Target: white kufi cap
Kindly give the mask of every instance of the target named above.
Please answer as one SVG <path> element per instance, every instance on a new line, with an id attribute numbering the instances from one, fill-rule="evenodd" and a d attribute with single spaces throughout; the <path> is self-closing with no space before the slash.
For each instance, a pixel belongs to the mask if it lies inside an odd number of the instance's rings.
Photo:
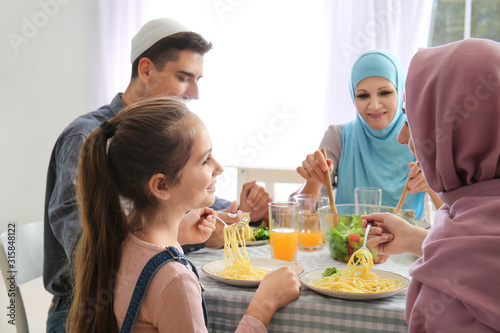
<path id="1" fill-rule="evenodd" d="M 131 47 L 131 64 L 144 52 L 160 40 L 168 36 L 181 32 L 191 31 L 174 19 L 168 18 L 160 18 L 158 19 L 152 20 L 143 25 L 136 35 L 132 38 Z"/>

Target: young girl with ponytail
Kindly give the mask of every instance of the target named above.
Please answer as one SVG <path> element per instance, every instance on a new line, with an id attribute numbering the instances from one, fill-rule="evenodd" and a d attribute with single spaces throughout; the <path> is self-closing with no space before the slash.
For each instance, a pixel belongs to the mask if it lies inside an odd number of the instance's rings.
<path id="1" fill-rule="evenodd" d="M 213 157 L 210 136 L 202 121 L 180 101 L 168 98 L 156 98 L 142 101 L 128 107 L 108 122 L 104 123 L 87 138 L 81 150 L 77 190 L 82 222 L 82 234 L 77 246 L 74 262 L 74 295 L 67 326 L 69 332 L 145 332 L 206 332 L 208 320 L 196 269 L 182 253 L 181 245 L 204 242 L 215 228 L 215 220 L 208 216 L 216 213 L 207 207 L 213 204 L 216 178 L 224 169 Z M 300 283 L 295 273 L 290 268 L 282 268 L 268 274 L 260 284 L 236 332 L 265 332 L 274 312 L 299 296 Z"/>

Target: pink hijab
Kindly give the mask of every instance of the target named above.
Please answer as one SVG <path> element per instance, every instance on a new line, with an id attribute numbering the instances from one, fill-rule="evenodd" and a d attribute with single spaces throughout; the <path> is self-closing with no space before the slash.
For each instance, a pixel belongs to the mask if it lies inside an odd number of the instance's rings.
<path id="1" fill-rule="evenodd" d="M 445 203 L 437 212 L 433 226 L 423 244 L 423 256 L 409 269 L 413 279 L 408 290 L 406 316 L 411 332 L 481 332 L 500 331 L 500 44 L 491 40 L 477 39 L 468 39 L 443 46 L 419 50 L 411 61 L 406 84 L 406 107 L 409 125 L 417 156 L 429 185 Z"/>

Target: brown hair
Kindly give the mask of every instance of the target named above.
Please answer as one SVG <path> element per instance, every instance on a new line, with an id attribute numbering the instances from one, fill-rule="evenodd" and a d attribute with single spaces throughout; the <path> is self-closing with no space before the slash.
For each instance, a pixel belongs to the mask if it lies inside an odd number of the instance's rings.
<path id="1" fill-rule="evenodd" d="M 200 35 L 194 32 L 179 32 L 166 37 L 160 40 L 136 58 L 132 65 L 132 80 L 138 76 L 138 65 L 141 58 L 148 58 L 154 63 L 157 70 L 161 71 L 167 62 L 178 60 L 179 52 L 185 50 L 191 50 L 200 54 L 203 55 L 209 51 L 212 47 L 212 43 L 206 40 Z"/>
<path id="2" fill-rule="evenodd" d="M 128 107 L 108 122 L 116 128 L 114 136 L 108 141 L 102 128 L 98 128 L 90 134 L 83 145 L 80 155 L 78 173 L 77 197 L 81 212 L 82 234 L 77 246 L 73 262 L 74 272 L 73 301 L 67 323 L 67 331 L 72 332 L 118 332 L 113 306 L 114 285 L 121 257 L 121 246 L 129 231 L 140 228 L 145 215 L 156 209 L 157 202 L 148 190 L 148 181 L 154 174 L 161 173 L 169 179 L 170 185 L 175 187 L 180 181 L 180 173 L 190 156 L 194 132 L 191 128 L 189 119 L 195 117 L 180 100 L 169 98 L 155 98 L 141 101 Z M 131 207 L 124 207 L 124 200 L 128 201 Z"/>

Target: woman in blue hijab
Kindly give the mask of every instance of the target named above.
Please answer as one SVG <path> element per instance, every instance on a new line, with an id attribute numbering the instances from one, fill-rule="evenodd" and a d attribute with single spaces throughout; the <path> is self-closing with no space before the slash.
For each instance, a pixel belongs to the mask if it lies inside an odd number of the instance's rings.
<path id="1" fill-rule="evenodd" d="M 399 131 L 406 121 L 406 115 L 402 112 L 405 74 L 400 61 L 392 54 L 386 51 L 374 50 L 362 54 L 355 62 L 351 70 L 350 93 L 357 110 L 356 119 L 344 125 L 331 125 L 326 132 L 320 146 L 326 148 L 328 159 L 332 159 L 332 184 L 337 187 L 335 200 L 337 204 L 354 204 L 354 188 L 359 187 L 376 187 L 382 189 L 382 205 L 393 207 L 397 205 L 408 178 L 409 164 L 415 161 L 407 146 L 400 144 L 397 139 Z M 317 150 L 314 154 L 310 154 L 297 170 L 307 181 L 298 192 L 300 194 L 326 192 L 324 176 L 327 165 L 321 153 Z M 418 219 L 422 217 L 425 192 L 407 194 L 403 209 L 416 209 Z M 414 179 L 417 184 L 410 192 L 423 191 L 430 191 L 420 171 Z M 414 171 L 419 170 L 417 165 Z"/>

